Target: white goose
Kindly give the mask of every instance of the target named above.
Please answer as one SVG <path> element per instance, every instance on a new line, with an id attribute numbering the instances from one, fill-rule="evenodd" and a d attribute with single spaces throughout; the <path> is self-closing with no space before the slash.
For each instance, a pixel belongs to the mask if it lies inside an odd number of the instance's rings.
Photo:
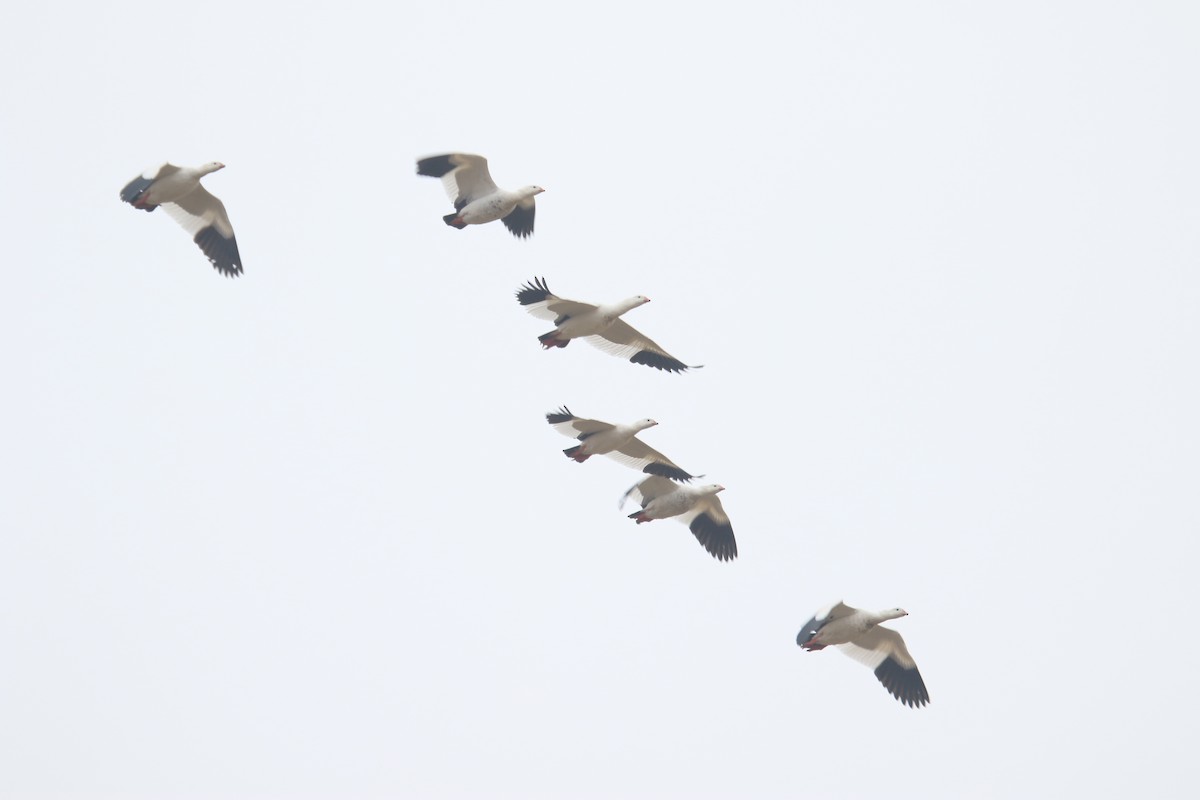
<path id="1" fill-rule="evenodd" d="M 902 703 L 915 708 L 929 703 L 929 695 L 915 662 L 909 653 L 900 634 L 878 624 L 884 621 L 907 616 L 907 611 L 897 608 L 875 612 L 849 607 L 839 601 L 819 611 L 801 630 L 797 636 L 797 644 L 808 651 L 817 651 L 831 645 L 837 646 L 846 654 L 873 669 L 876 676 L 887 690 Z"/>
<path id="2" fill-rule="evenodd" d="M 544 277 L 522 286 L 515 294 L 519 302 L 532 315 L 554 321 L 555 329 L 538 337 L 544 349 L 566 347 L 573 338 L 584 338 L 598 348 L 636 364 L 640 364 L 670 372 L 679 372 L 699 368 L 703 365 L 688 365 L 668 353 L 659 345 L 619 318 L 625 313 L 649 302 L 649 298 L 639 295 L 608 305 L 597 305 L 558 297 L 549 290 Z"/>
<path id="3" fill-rule="evenodd" d="M 546 414 L 547 422 L 562 434 L 575 438 L 582 443 L 562 451 L 567 457 L 582 463 L 593 455 L 605 455 L 647 474 L 663 476 L 678 481 L 688 482 L 694 477 L 656 450 L 646 445 L 636 437 L 639 432 L 659 424 L 653 419 L 644 419 L 628 424 L 614 424 L 598 420 L 581 418 L 574 415 L 564 406 L 557 411 Z"/>
<path id="4" fill-rule="evenodd" d="M 243 271 L 235 236 L 223 203 L 200 184 L 201 177 L 224 168 L 224 163 L 211 162 L 197 168 L 181 167 L 166 163 L 151 169 L 131 181 L 121 190 L 120 199 L 150 213 L 161 205 L 190 235 L 216 269 L 228 277 L 240 275 Z"/>
<path id="5" fill-rule="evenodd" d="M 445 189 L 455 207 L 455 213 L 442 217 L 445 223 L 460 230 L 471 224 L 484 224 L 499 219 L 517 238 L 527 238 L 533 233 L 536 208 L 534 197 L 546 190 L 533 184 L 514 191 L 499 189 L 490 176 L 486 159 L 479 155 L 455 153 L 422 158 L 417 163 L 417 175 L 441 178 Z"/>
<path id="6" fill-rule="evenodd" d="M 723 561 L 729 561 L 737 557 L 737 545 L 729 519 L 716 495 L 726 487 L 716 484 L 698 486 L 682 485 L 660 476 L 651 476 L 632 487 L 621 497 L 621 507 L 632 494 L 643 509 L 628 516 L 639 524 L 654 520 L 675 517 L 688 526 L 701 545 L 714 557 Z"/>

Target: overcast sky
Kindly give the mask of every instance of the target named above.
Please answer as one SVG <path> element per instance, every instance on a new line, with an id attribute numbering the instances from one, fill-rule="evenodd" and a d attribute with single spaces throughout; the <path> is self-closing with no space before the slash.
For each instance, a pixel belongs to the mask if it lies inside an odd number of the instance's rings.
<path id="1" fill-rule="evenodd" d="M 1197 781 L 1197 489 L 1200 484 L 1200 105 L 1200 9 L 1193 2 L 740 2 L 670 13 L 651 3 L 173 4 L 27 3 L 0 11 L 0 211 L 7 236 L 0 307 L 0 796 L 7 798 L 563 797 L 1104 798 L 1191 796 Z M 723 486 L 741 557 L 717 563 L 673 520 L 635 526 L 616 506 L 638 474 L 604 458 L 573 464 L 542 415 L 563 403 L 583 417 L 659 420 L 643 440 Z M 549 329 L 513 300 L 520 283 L 542 274 L 558 295 L 599 302 L 650 296 L 627 320 L 699 371 L 674 376 L 620 361 L 582 343 L 543 353 L 535 337 Z M 833 650 L 806 654 L 793 639 L 815 609 L 838 598 L 858 607 L 908 609 L 897 621 L 933 698 L 919 711 L 897 704 L 866 669 Z M 246 275 L 224 280 L 167 214 L 135 212 L 117 198 L 128 179 L 166 159 L 178 164 L 226 163 L 204 183 L 227 204 Z M 413 174 L 416 157 L 456 150 L 487 155 L 500 186 L 541 185 L 535 236 L 518 242 L 499 224 L 453 231 L 440 182 Z"/>

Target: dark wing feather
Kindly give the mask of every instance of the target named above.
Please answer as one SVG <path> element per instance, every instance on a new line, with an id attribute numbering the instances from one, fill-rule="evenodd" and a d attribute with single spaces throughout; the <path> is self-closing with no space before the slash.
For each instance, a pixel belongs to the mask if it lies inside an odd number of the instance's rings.
<path id="1" fill-rule="evenodd" d="M 682 373 L 694 367 L 685 364 L 677 359 L 649 350 L 643 350 L 636 353 L 629 359 L 632 363 L 645 365 L 673 373 Z"/>
<path id="2" fill-rule="evenodd" d="M 131 181 L 121 190 L 120 197 L 122 201 L 133 205 L 149 187 L 154 183 L 154 179 L 147 178 L 140 176 Z M 153 211 L 158 206 L 152 205 L 146 206 L 135 206 L 149 212 Z"/>
<path id="3" fill-rule="evenodd" d="M 527 238 L 533 233 L 536 208 L 531 198 L 527 207 L 522 203 L 518 203 L 510 213 L 501 219 L 503 223 L 517 238 Z"/>
<path id="4" fill-rule="evenodd" d="M 814 617 L 807 622 L 801 629 L 796 638 L 797 645 L 803 646 L 812 639 L 828 620 L 827 618 L 823 619 L 818 617 Z"/>
<path id="5" fill-rule="evenodd" d="M 532 305 L 538 303 L 543 302 L 556 297 L 548 288 L 544 277 L 532 279 L 532 281 L 525 284 L 516 292 L 516 296 L 520 304 L 525 305 Z"/>
<path id="6" fill-rule="evenodd" d="M 889 656 L 883 660 L 873 672 L 890 694 L 904 704 L 914 708 L 922 706 L 929 702 L 929 694 L 917 667 L 906 668 Z"/>
<path id="7" fill-rule="evenodd" d="M 675 466 L 658 462 L 651 462 L 644 467 L 642 471 L 647 474 L 663 476 L 678 481 L 686 483 L 696 477 Z"/>
<path id="8" fill-rule="evenodd" d="M 718 524 L 708 513 L 699 513 L 690 524 L 690 530 L 705 549 L 716 558 L 723 561 L 729 561 L 737 557 L 737 548 L 731 524 L 727 522 Z"/>
<path id="9" fill-rule="evenodd" d="M 417 175 L 441 178 L 449 172 L 455 169 L 458 165 L 451 160 L 452 155 L 441 155 L 420 159 L 417 163 Z"/>
<path id="10" fill-rule="evenodd" d="M 194 238 L 195 242 L 205 254 L 216 269 L 227 277 L 233 277 L 242 273 L 242 267 L 235 236 L 227 238 L 219 233 L 214 226 L 208 226 L 198 231 Z"/>
<path id="11" fill-rule="evenodd" d="M 592 419 L 580 418 L 572 414 L 564 405 L 558 411 L 545 414 L 547 422 L 564 435 L 570 436 L 579 441 L 584 441 L 598 433 L 611 430 L 613 426 L 609 423 Z"/>

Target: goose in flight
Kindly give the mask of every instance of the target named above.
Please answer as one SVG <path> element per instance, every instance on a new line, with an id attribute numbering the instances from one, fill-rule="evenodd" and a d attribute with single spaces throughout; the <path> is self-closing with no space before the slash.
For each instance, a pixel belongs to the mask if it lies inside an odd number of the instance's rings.
<path id="1" fill-rule="evenodd" d="M 535 196 L 545 191 L 542 187 L 532 185 L 513 191 L 499 189 L 491 178 L 486 159 L 480 155 L 453 153 L 420 159 L 417 163 L 417 175 L 442 178 L 443 185 L 455 208 L 455 213 L 442 217 L 445 223 L 460 230 L 471 224 L 483 224 L 500 219 L 513 235 L 519 238 L 527 238 L 533 233 L 535 216 Z"/>
<path id="2" fill-rule="evenodd" d="M 226 277 L 234 277 L 243 273 L 242 265 L 233 229 L 224 206 L 218 198 L 208 192 L 199 182 L 202 177 L 225 167 L 221 162 L 211 162 L 197 168 L 181 167 L 167 163 L 151 169 L 129 182 L 120 192 L 120 199 L 136 208 L 151 212 L 161 205 L 171 217 L 187 231 L 214 267 Z"/>
<path id="3" fill-rule="evenodd" d="M 639 295 L 612 304 L 598 305 L 558 297 L 549 290 L 544 277 L 523 285 L 516 293 L 517 300 L 531 315 L 554 321 L 555 329 L 538 337 L 544 349 L 566 347 L 572 339 L 583 338 L 600 349 L 629 361 L 669 372 L 682 372 L 702 365 L 688 365 L 671 355 L 655 342 L 644 335 L 620 318 L 625 313 L 649 302 L 649 298 Z"/>
<path id="4" fill-rule="evenodd" d="M 818 651 L 828 646 L 837 646 L 847 655 L 871 668 L 886 690 L 902 703 L 915 708 L 929 703 L 929 695 L 915 662 L 909 653 L 900 634 L 879 624 L 884 621 L 907 616 L 906 610 L 896 608 L 875 612 L 849 607 L 839 601 L 819 611 L 801 630 L 797 636 L 797 644 L 808 651 Z"/>
<path id="5" fill-rule="evenodd" d="M 563 451 L 567 457 L 582 463 L 593 455 L 606 455 L 613 459 L 650 475 L 660 475 L 677 481 L 688 482 L 694 477 L 658 451 L 646 445 L 637 438 L 637 433 L 659 424 L 651 419 L 644 419 L 628 424 L 614 424 L 598 420 L 576 417 L 565 406 L 556 411 L 546 414 L 547 422 L 562 434 L 576 439 L 581 443 Z"/>
<path id="6" fill-rule="evenodd" d="M 726 487 L 716 484 L 694 486 L 675 483 L 665 477 L 656 475 L 644 479 L 629 489 L 621 499 L 621 506 L 631 495 L 642 506 L 641 510 L 628 516 L 639 524 L 659 519 L 674 517 L 686 525 L 704 548 L 717 560 L 729 561 L 737 557 L 737 546 L 730 521 L 716 495 Z"/>

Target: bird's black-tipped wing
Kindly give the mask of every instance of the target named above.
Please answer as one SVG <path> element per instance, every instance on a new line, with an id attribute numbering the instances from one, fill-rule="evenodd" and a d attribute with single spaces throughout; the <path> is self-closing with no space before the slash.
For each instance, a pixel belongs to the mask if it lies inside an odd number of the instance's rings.
<path id="1" fill-rule="evenodd" d="M 635 437 L 615 450 L 607 454 L 609 457 L 646 474 L 659 476 L 686 483 L 696 477 L 685 471 L 663 454 Z"/>
<path id="2" fill-rule="evenodd" d="M 803 646 L 810 641 L 827 621 L 827 620 L 814 617 L 804 624 L 797 635 L 796 640 L 797 645 Z"/>
<path id="3" fill-rule="evenodd" d="M 541 277 L 523 284 L 515 294 L 520 305 L 529 306 L 550 301 L 557 298 L 548 288 L 545 278 Z"/>
<path id="4" fill-rule="evenodd" d="M 889 657 L 884 659 L 874 671 L 874 674 L 891 695 L 907 706 L 915 708 L 923 706 L 929 702 L 929 694 L 917 667 L 904 667 L 894 659 Z"/>
<path id="5" fill-rule="evenodd" d="M 510 213 L 502 218 L 502 222 L 516 238 L 527 238 L 533 233 L 536 209 L 534 199 L 528 198 L 518 203 Z"/>
<path id="6" fill-rule="evenodd" d="M 611 430 L 614 426 L 609 423 L 597 420 L 585 418 L 580 418 L 572 414 L 564 405 L 558 411 L 545 414 L 547 422 L 559 432 L 567 436 L 583 441 L 599 432 Z"/>
<path id="7" fill-rule="evenodd" d="M 457 168 L 460 165 L 455 163 L 453 154 L 448 154 L 429 157 L 418 160 L 417 165 L 417 175 L 440 178 Z"/>
<path id="8" fill-rule="evenodd" d="M 195 235 L 194 240 L 215 268 L 227 277 L 234 277 L 243 273 L 242 266 L 235 236 L 225 238 L 214 225 L 199 230 Z"/>
<path id="9" fill-rule="evenodd" d="M 166 162 L 156 167 L 148 170 L 132 180 L 121 190 L 120 197 L 121 201 L 134 205 L 149 188 L 158 180 L 178 172 L 180 168 L 172 164 Z M 142 204 L 134 207 L 150 212 L 154 211 L 157 205 Z"/>
<path id="10" fill-rule="evenodd" d="M 685 364 L 676 358 L 650 350 L 641 350 L 633 355 L 629 360 L 633 363 L 646 365 L 656 369 L 674 373 L 682 373 L 694 367 Z"/>
<path id="11" fill-rule="evenodd" d="M 929 703 L 929 696 L 916 664 L 899 633 L 892 629 L 877 625 L 849 642 L 838 646 L 846 655 L 870 667 L 888 692 L 906 705 L 916 708 Z"/>
<path id="12" fill-rule="evenodd" d="M 472 154 L 454 153 L 423 158 L 417 161 L 417 175 L 441 178 L 445 191 L 458 211 L 474 199 L 495 193 L 497 188 L 490 176 L 487 161 L 484 157 Z"/>
<path id="13" fill-rule="evenodd" d="M 703 547 L 713 556 L 719 560 L 730 561 L 738 556 L 736 541 L 731 525 L 727 519 L 723 522 L 717 520 L 710 510 L 697 515 L 691 522 L 689 526 L 690 530 Z"/>
<path id="14" fill-rule="evenodd" d="M 708 495 L 699 499 L 693 508 L 679 517 L 680 521 L 687 525 L 695 537 L 708 552 L 716 558 L 723 561 L 729 561 L 737 557 L 737 546 L 730 520 L 724 510 L 720 500 L 716 495 Z M 663 481 L 662 477 L 648 478 L 647 481 Z"/>
<path id="15" fill-rule="evenodd" d="M 587 337 L 587 341 L 602 350 L 616 356 L 627 359 L 633 363 L 646 365 L 661 370 L 679 373 L 700 367 L 688 365 L 670 355 L 659 345 L 621 319 L 616 319 L 603 333 Z"/>
<path id="16" fill-rule="evenodd" d="M 242 265 L 233 229 L 223 203 L 199 184 L 194 190 L 172 202 L 163 204 L 163 209 L 188 232 L 215 268 L 227 277 L 233 277 L 242 273 Z"/>
<path id="17" fill-rule="evenodd" d="M 855 613 L 857 609 L 847 606 L 840 600 L 819 609 L 816 613 L 801 629 L 797 637 L 797 645 L 803 646 L 812 639 L 814 635 L 832 620 L 841 618 Z M 874 661 L 870 665 L 874 667 Z"/>
<path id="18" fill-rule="evenodd" d="M 531 314 L 540 318 L 554 320 L 555 326 L 559 325 L 568 318 L 595 310 L 595 305 L 558 297 L 550 291 L 544 278 L 536 278 L 520 287 L 516 294 L 517 301 Z"/>
<path id="19" fill-rule="evenodd" d="M 154 178 L 147 178 L 143 176 L 139 176 L 131 181 L 121 190 L 120 197 L 122 201 L 133 205 L 154 182 Z M 144 210 L 150 212 L 158 207 L 154 205 L 140 206 Z"/>
<path id="20" fill-rule="evenodd" d="M 672 464 L 657 462 L 652 462 L 647 464 L 642 470 L 646 474 L 663 476 L 676 481 L 687 483 L 694 479 L 695 476 Z"/>

